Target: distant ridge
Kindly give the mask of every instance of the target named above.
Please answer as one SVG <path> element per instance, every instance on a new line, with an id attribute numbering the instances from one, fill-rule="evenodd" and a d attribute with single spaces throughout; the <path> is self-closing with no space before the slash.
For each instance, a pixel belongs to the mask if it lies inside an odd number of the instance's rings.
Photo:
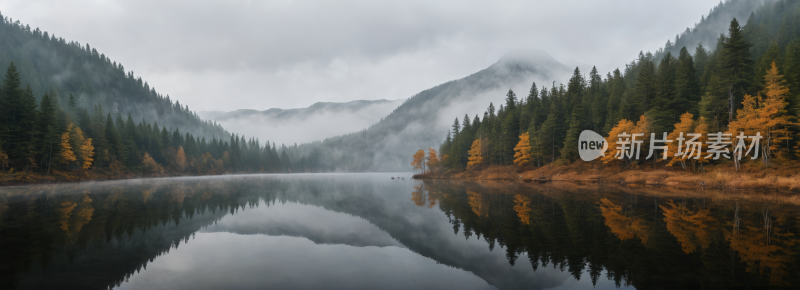
<path id="1" fill-rule="evenodd" d="M 461 116 L 465 113 L 482 116 L 488 102 L 493 101 L 499 106 L 509 89 L 513 89 L 520 98 L 524 98 L 534 81 L 541 87 L 567 78 L 573 69 L 553 59 L 547 52 L 539 50 L 521 50 L 506 54 L 487 68 L 460 79 L 450 81 L 420 92 L 408 99 L 382 120 L 366 129 L 358 132 L 326 139 L 320 142 L 302 145 L 292 151 L 293 159 L 320 150 L 327 159 L 322 162 L 330 165 L 327 170 L 356 172 L 365 171 L 395 171 L 408 170 L 408 159 L 417 149 L 438 146 L 453 120 L 452 116 Z"/>

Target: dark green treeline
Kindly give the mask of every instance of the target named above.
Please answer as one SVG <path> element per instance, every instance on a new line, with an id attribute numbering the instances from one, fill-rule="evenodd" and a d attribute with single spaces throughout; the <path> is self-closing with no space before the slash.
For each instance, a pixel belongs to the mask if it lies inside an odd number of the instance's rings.
<path id="1" fill-rule="evenodd" d="M 764 75 L 774 60 L 792 95 L 787 100 L 786 114 L 796 121 L 800 109 L 800 1 L 776 1 L 767 3 L 749 16 L 745 25 L 733 18 L 726 34 L 720 35 L 712 52 L 701 44 L 692 50 L 682 47 L 678 50 L 670 41 L 656 53 L 640 53 L 636 60 L 603 76 L 594 66 L 587 75 L 577 67 L 566 85 L 539 86 L 534 83 L 526 96 L 518 96 L 510 90 L 503 105 L 490 104 L 483 116 L 457 118 L 440 149 L 440 154 L 449 156 L 442 165 L 451 168 L 463 168 L 467 166 L 468 153 L 474 141 L 480 139 L 487 141 L 482 153 L 484 164 L 511 164 L 515 153 L 513 149 L 523 133 L 529 133 L 532 150 L 532 165 L 539 166 L 554 162 L 569 163 L 577 159 L 577 138 L 582 130 L 592 130 L 606 136 L 621 119 L 637 122 L 643 115 L 652 123 L 652 132 L 672 132 L 681 115 L 689 111 L 697 119 L 702 116 L 708 124 L 710 132 L 725 131 L 729 123 L 734 119 L 745 94 L 755 95 L 764 90 Z M 798 134 L 792 134 L 794 140 L 789 140 L 781 151 L 795 159 L 797 154 Z"/>
<path id="2" fill-rule="evenodd" d="M 12 62 L 7 68 L 0 92 L 0 152 L 8 156 L 1 159 L 0 169 L 51 174 L 55 171 L 69 172 L 83 169 L 82 162 L 67 161 L 64 153 L 66 145 L 63 138 L 64 133 L 75 132 L 79 127 L 86 139 L 91 138 L 93 147 L 92 153 L 94 161 L 88 169 L 103 173 L 116 173 L 123 172 L 161 175 L 242 173 L 265 172 L 306 172 L 319 170 L 313 160 L 315 153 L 292 162 L 287 153 L 288 149 L 268 142 L 262 145 L 258 140 L 236 135 L 227 140 L 214 138 L 208 139 L 181 132 L 180 128 L 169 129 L 154 122 L 143 120 L 135 121 L 130 113 L 124 118 L 122 114 L 108 112 L 101 103 L 89 109 L 77 106 L 73 96 L 69 96 L 66 109 L 59 106 L 57 92 L 44 93 L 38 103 L 30 86 L 23 86 L 18 68 Z M 145 156 L 150 156 L 157 164 L 148 163 Z M 74 152 L 80 148 L 71 148 Z"/>
<path id="3" fill-rule="evenodd" d="M 17 66 L 21 79 L 28 84 L 38 102 L 46 92 L 50 95 L 52 103 L 57 106 L 66 107 L 69 101 L 68 96 L 72 95 L 75 103 L 80 107 L 90 107 L 99 104 L 114 111 L 130 112 L 135 120 L 144 119 L 153 121 L 171 128 L 179 127 L 194 135 L 209 138 L 213 137 L 227 139 L 231 135 L 220 126 L 210 121 L 201 119 L 185 105 L 158 92 L 139 76 L 135 76 L 133 71 L 126 71 L 123 65 L 112 60 L 89 45 L 67 40 L 9 18 L 0 14 L 0 64 L 4 67 L 13 61 Z M 53 98 L 60 94 L 62 98 Z"/>

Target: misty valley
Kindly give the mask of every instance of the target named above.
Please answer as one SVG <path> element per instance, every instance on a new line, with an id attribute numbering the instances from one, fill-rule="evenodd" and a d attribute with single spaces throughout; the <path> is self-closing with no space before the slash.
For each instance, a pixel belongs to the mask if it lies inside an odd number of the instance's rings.
<path id="1" fill-rule="evenodd" d="M 800 0 L 546 1 L 281 1 L 25 1 L 0 1 L 0 289 L 800 289 Z"/>
<path id="2" fill-rule="evenodd" d="M 407 174 L 376 173 L 372 174 L 337 174 L 251 175 L 198 178 L 145 179 L 73 184 L 9 187 L 0 198 L 2 269 L 2 289 L 266 289 L 406 289 L 465 288 L 469 289 L 680 288 L 753 288 L 794 285 L 798 282 L 798 206 L 794 199 L 748 198 L 723 198 L 712 192 L 675 193 L 586 185 L 448 181 L 411 181 Z M 390 177 L 405 177 L 397 182 Z"/>

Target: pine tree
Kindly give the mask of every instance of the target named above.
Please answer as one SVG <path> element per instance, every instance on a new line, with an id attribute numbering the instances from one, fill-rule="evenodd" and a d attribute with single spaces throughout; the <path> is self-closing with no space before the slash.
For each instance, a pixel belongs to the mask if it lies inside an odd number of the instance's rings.
<path id="1" fill-rule="evenodd" d="M 518 143 L 519 137 L 519 114 L 516 112 L 517 108 L 516 94 L 510 89 L 506 96 L 506 113 L 503 123 L 503 135 L 504 151 L 506 155 L 504 158 L 509 162 L 513 160 L 513 148 Z"/>
<path id="2" fill-rule="evenodd" d="M 679 114 L 686 112 L 692 112 L 697 113 L 697 107 L 700 100 L 701 93 L 699 79 L 697 76 L 695 65 L 693 58 L 684 46 L 680 51 L 677 63 L 675 75 L 675 96 L 670 103 L 669 107 L 672 112 Z"/>
<path id="3" fill-rule="evenodd" d="M 586 114 L 581 102 L 578 101 L 572 112 L 571 121 L 567 130 L 565 139 L 561 149 L 561 157 L 567 161 L 572 161 L 578 158 L 578 139 L 581 132 L 587 128 Z"/>
<path id="4" fill-rule="evenodd" d="M 609 79 L 610 93 L 606 109 L 607 111 L 605 124 L 602 130 L 604 132 L 609 132 L 613 127 L 622 117 L 620 114 L 620 109 L 621 101 L 625 92 L 627 85 L 619 69 L 615 69 L 613 73 Z"/>
<path id="5" fill-rule="evenodd" d="M 731 22 L 728 33 L 728 37 L 724 39 L 721 52 L 720 66 L 724 72 L 724 79 L 727 85 L 727 90 L 729 111 L 728 122 L 733 121 L 735 110 L 743 95 L 750 89 L 750 84 L 753 78 L 752 75 L 753 70 L 752 68 L 753 62 L 750 55 L 750 50 L 751 44 L 745 40 L 742 30 L 737 20 L 734 18 Z"/>
<path id="6" fill-rule="evenodd" d="M 68 101 L 68 105 L 70 109 L 70 110 L 74 110 L 76 106 L 76 101 L 73 95 L 70 92 L 70 96 Z"/>

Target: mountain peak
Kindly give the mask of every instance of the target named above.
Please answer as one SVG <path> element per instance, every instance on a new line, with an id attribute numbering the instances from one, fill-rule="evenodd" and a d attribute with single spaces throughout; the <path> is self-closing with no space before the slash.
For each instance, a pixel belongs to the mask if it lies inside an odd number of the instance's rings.
<path id="1" fill-rule="evenodd" d="M 518 50 L 512 51 L 504 55 L 495 63 L 487 69 L 501 73 L 538 72 L 547 79 L 553 79 L 560 78 L 564 73 L 568 73 L 572 71 L 568 66 L 561 63 L 556 60 L 549 54 L 543 50 L 535 49 L 530 49 L 526 50 Z"/>

